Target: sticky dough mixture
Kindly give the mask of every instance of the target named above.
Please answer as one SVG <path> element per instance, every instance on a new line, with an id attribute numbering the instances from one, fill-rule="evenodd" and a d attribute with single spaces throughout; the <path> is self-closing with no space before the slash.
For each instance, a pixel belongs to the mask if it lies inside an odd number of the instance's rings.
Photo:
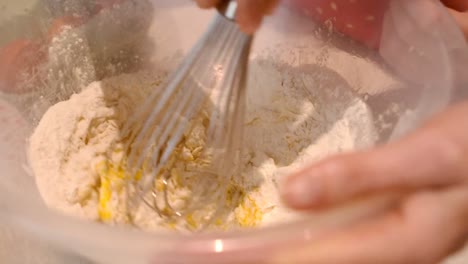
<path id="1" fill-rule="evenodd" d="M 328 88 L 313 89 L 317 81 L 327 85 L 326 75 L 305 75 L 310 69 L 295 69 L 271 63 L 267 60 L 257 59 L 252 62 L 247 99 L 248 106 L 245 123 L 244 152 L 242 164 L 241 184 L 237 187 L 242 195 L 239 202 L 224 223 L 213 223 L 226 229 L 267 225 L 290 220 L 299 216 L 281 205 L 277 187 L 283 176 L 299 168 L 308 162 L 315 161 L 333 153 L 369 146 L 374 140 L 371 114 L 365 104 L 351 93 L 344 83 L 329 82 Z M 158 89 L 167 74 L 152 71 L 118 76 L 92 83 L 80 93 L 72 95 L 70 99 L 56 104 L 49 108 L 30 139 L 30 160 L 42 198 L 49 207 L 80 218 L 115 225 L 131 225 L 146 230 L 163 230 L 168 229 L 187 230 L 199 228 L 198 221 L 203 214 L 190 216 L 182 221 L 168 223 L 142 202 L 138 207 L 127 208 L 128 194 L 125 190 L 125 171 L 106 155 L 113 142 L 124 145 L 120 135 L 122 127 L 133 111 L 145 101 L 151 91 Z M 202 115 L 194 121 L 194 130 L 185 136 L 179 147 L 180 153 L 175 168 L 170 171 L 172 181 L 177 182 L 189 179 L 187 170 L 200 164 L 200 151 L 205 143 L 204 125 L 207 117 Z M 189 184 L 179 188 L 175 182 L 169 192 L 170 199 L 177 205 L 190 198 Z"/>

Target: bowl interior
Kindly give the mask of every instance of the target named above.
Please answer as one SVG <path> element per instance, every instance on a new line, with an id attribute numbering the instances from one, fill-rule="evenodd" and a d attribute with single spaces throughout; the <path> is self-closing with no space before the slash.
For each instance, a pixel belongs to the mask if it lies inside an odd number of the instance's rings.
<path id="1" fill-rule="evenodd" d="M 49 107 L 70 97 L 92 82 L 120 74 L 155 68 L 172 71 L 205 30 L 215 12 L 198 10 L 190 1 L 179 0 L 75 1 L 23 1 L 1 3 L 0 14 L 0 48 L 15 44 L 13 51 L 1 54 L 14 54 L 25 57 L 17 64 L 12 64 L 20 73 L 11 82 L 11 74 L 0 76 L 0 115 L 5 124 L 0 135 L 1 195 L 1 205 L 5 207 L 5 218 L 63 245 L 66 236 L 74 236 L 74 243 L 66 246 L 93 258 L 125 261 L 123 254 L 110 254 L 118 249 L 132 251 L 132 260 L 146 260 L 149 252 L 176 251 L 179 236 L 172 236 L 174 240 L 163 245 L 151 246 L 154 241 L 169 238 L 164 235 L 153 235 L 101 226 L 68 218 L 48 210 L 42 202 L 27 164 L 26 140 Z M 347 115 L 360 128 L 354 132 L 360 140 L 351 148 L 365 148 L 387 142 L 410 131 L 435 111 L 448 103 L 449 88 L 435 93 L 433 87 L 451 87 L 449 62 L 441 60 L 437 67 L 430 62 L 446 55 L 442 39 L 437 39 L 414 21 L 405 27 L 411 31 L 395 36 L 395 30 L 389 29 L 383 33 L 385 43 L 400 41 L 413 47 L 413 52 L 431 52 L 432 58 L 407 56 L 408 61 L 421 64 L 408 70 L 410 78 L 396 69 L 404 60 L 391 60 L 380 49 L 373 49 L 332 30 L 329 23 L 320 24 L 306 14 L 289 7 L 286 0 L 274 15 L 266 19 L 265 24 L 257 35 L 251 56 L 248 97 L 250 110 L 269 106 L 269 102 L 256 99 L 265 95 L 265 89 L 255 89 L 276 72 L 288 75 L 287 81 L 298 89 L 304 105 L 313 102 L 325 109 L 330 105 L 335 105 L 338 112 L 321 122 L 330 129 L 334 128 L 339 118 Z M 250 237 L 257 246 L 270 237 L 289 234 L 300 237 L 309 226 L 305 221 L 294 226 L 290 224 L 274 230 L 268 229 L 255 239 Z M 386 13 L 387 22 L 396 16 L 411 21 L 405 1 L 391 1 Z M 347 218 L 344 213 L 332 214 L 327 218 L 315 217 L 316 228 L 324 221 L 332 226 Z M 216 234 L 205 237 L 198 237 L 199 247 L 193 250 L 212 250 L 213 237 L 222 237 Z M 364 106 L 368 117 L 365 122 L 347 109 L 358 102 Z M 104 240 L 91 238 L 90 232 L 102 234 L 102 238 L 113 238 L 118 240 L 112 247 L 100 243 Z M 237 236 L 248 241 L 249 234 L 227 234 L 225 246 L 240 249 L 241 244 L 228 244 L 230 237 Z M 97 12 L 98 2 L 114 2 L 105 11 Z M 406 46 L 395 45 L 389 50 L 407 54 Z M 316 160 L 344 150 L 337 148 L 315 157 Z M 419 42 L 424 36 L 434 45 L 423 45 Z M 323 135 L 311 133 L 311 141 L 319 140 Z M 269 131 L 249 131 L 262 137 Z M 405 38 L 415 33 L 421 38 L 417 39 Z M 140 241 L 134 245 L 129 245 L 130 238 Z M 350 219 L 353 214 L 345 210 Z M 86 22 L 80 22 L 80 18 L 86 18 Z"/>

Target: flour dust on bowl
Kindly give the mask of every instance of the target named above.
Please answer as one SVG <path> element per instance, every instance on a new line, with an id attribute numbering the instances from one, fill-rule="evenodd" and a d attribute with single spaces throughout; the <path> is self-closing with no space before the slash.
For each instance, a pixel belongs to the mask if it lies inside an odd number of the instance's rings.
<path id="1" fill-rule="evenodd" d="M 388 203 L 388 199 L 373 199 L 322 213 L 299 213 L 286 208 L 279 198 L 278 189 L 285 177 L 305 165 L 337 153 L 367 148 L 399 138 L 448 105 L 459 80 L 454 69 L 462 62 L 453 54 L 459 54 L 465 44 L 461 34 L 437 1 L 372 1 L 373 13 L 349 6 L 330 5 L 328 1 L 283 1 L 275 14 L 267 19 L 255 39 L 249 63 L 243 149 L 239 162 L 240 172 L 233 176 L 222 202 L 225 219 L 213 222 L 200 232 L 200 224 L 207 212 L 201 211 L 179 218 L 162 217 L 144 203 L 129 208 L 126 170 L 115 161 L 126 157 L 119 147 L 128 143 L 121 133 L 125 123 L 152 92 L 162 90 L 167 77 L 205 30 L 215 12 L 198 10 L 191 1 L 139 1 L 135 0 L 93 1 L 37 1 L 18 4 L 0 3 L 0 54 L 0 119 L 4 128 L 1 132 L 1 220 L 67 250 L 101 263 L 281 263 L 282 259 L 294 260 L 303 243 L 381 209 Z M 210 116 L 207 108 L 191 120 L 192 128 L 177 145 L 167 189 L 167 198 L 172 206 L 182 208 L 196 194 L 195 189 L 210 190 L 216 178 L 225 176 L 202 177 L 192 174 L 205 163 L 202 155 Z M 439 22 L 430 24 L 431 18 L 413 11 L 422 8 L 433 8 Z M 355 12 L 353 16 L 331 11 L 343 9 Z M 154 182 L 154 188 L 161 188 L 161 182 Z"/>

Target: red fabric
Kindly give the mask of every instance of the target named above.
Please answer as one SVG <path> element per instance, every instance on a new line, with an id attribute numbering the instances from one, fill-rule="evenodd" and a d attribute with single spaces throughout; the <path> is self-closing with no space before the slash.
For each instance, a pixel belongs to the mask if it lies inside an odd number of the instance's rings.
<path id="1" fill-rule="evenodd" d="M 307 15 L 323 23 L 329 21 L 333 24 L 334 29 L 370 47 L 377 49 L 380 44 L 380 40 L 382 32 L 382 28 L 385 11 L 387 10 L 390 0 L 289 0 L 294 7 L 301 10 Z"/>

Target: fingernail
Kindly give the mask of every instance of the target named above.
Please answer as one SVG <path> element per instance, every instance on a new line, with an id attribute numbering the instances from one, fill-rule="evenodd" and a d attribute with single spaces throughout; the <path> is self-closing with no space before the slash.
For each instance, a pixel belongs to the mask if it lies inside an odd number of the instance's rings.
<path id="1" fill-rule="evenodd" d="M 293 207 L 302 208 L 306 208 L 315 205 L 319 201 L 320 193 L 320 187 L 318 182 L 315 183 L 310 179 L 310 175 L 297 175 L 292 178 L 286 182 L 281 191 L 283 198 L 287 204 Z"/>

